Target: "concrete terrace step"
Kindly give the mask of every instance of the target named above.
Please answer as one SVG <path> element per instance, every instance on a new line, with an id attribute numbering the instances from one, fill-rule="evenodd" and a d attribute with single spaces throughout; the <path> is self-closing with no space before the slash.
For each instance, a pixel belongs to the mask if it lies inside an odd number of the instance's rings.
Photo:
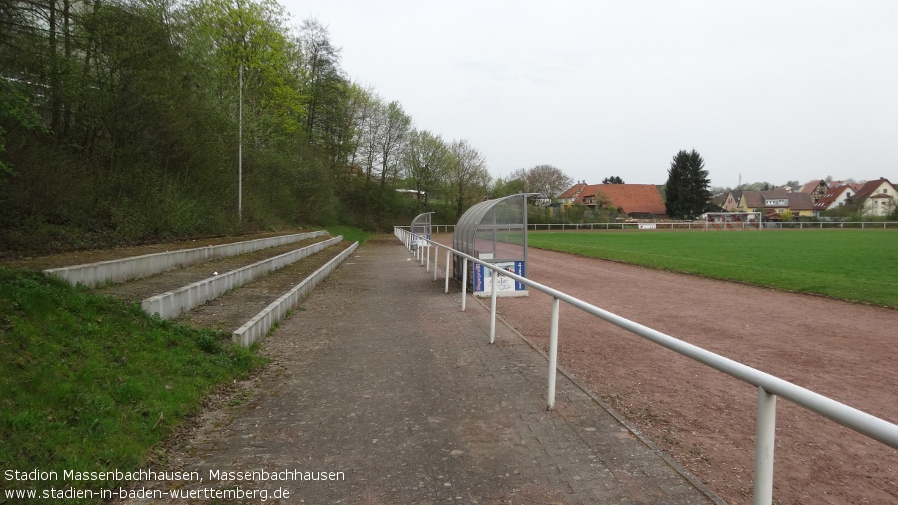
<path id="1" fill-rule="evenodd" d="M 232 332 L 233 340 L 247 346 L 260 339 L 357 248 L 359 243 L 348 244 L 343 242 L 342 237 L 320 240 L 328 232 L 321 231 L 270 237 L 230 243 L 225 240 L 199 248 L 175 244 L 161 244 L 151 247 L 165 251 L 129 256 L 116 256 L 130 249 L 89 252 L 92 257 L 106 257 L 100 261 L 65 267 L 65 255 L 60 255 L 51 261 L 38 259 L 31 268 L 42 264 L 45 272 L 64 278 L 73 284 L 94 285 L 124 278 L 121 284 L 99 288 L 95 291 L 132 301 L 140 301 L 144 310 L 168 318 L 180 317 L 189 324 Z"/>
<path id="2" fill-rule="evenodd" d="M 334 238 L 275 256 L 226 272 L 193 283 L 180 288 L 144 299 L 141 303 L 142 308 L 149 314 L 156 314 L 165 319 L 175 318 L 232 289 L 237 288 L 261 276 L 285 266 L 309 255 L 316 253 L 333 244 L 343 240 L 342 235 Z"/>
<path id="3" fill-rule="evenodd" d="M 293 234 L 193 248 L 182 249 L 113 259 L 91 263 L 46 269 L 45 272 L 61 277 L 73 284 L 82 284 L 89 287 L 94 287 L 107 283 L 118 283 L 149 276 L 188 265 L 206 262 L 213 259 L 227 257 L 328 235 L 325 230 L 307 233 Z"/>
<path id="4" fill-rule="evenodd" d="M 304 247 L 321 242 L 322 238 L 315 238 L 224 258 L 220 258 L 143 278 L 112 286 L 97 288 L 97 292 L 114 296 L 125 300 L 139 302 L 147 298 L 163 293 L 175 290 L 190 284 L 276 256 Z"/>
<path id="5" fill-rule="evenodd" d="M 262 336 L 291 309 L 332 270 L 348 255 L 356 249 L 358 243 L 350 243 L 343 241 L 330 246 L 320 252 L 302 259 L 210 301 L 179 317 L 179 321 L 194 326 L 226 331 L 234 335 L 234 339 L 244 345 L 250 345 Z M 295 292 L 294 299 L 273 304 Z"/>

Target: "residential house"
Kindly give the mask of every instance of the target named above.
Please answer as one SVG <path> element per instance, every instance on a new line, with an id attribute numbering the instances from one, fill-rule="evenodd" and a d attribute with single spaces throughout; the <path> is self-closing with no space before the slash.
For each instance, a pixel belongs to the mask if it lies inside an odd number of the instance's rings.
<path id="1" fill-rule="evenodd" d="M 830 188 L 824 180 L 815 180 L 807 183 L 798 191 L 809 195 L 812 203 L 816 203 L 820 199 L 828 192 Z"/>
<path id="2" fill-rule="evenodd" d="M 726 212 L 735 212 L 739 205 L 740 200 L 743 192 L 742 190 L 731 190 L 726 196 L 726 198 L 721 206 Z"/>
<path id="3" fill-rule="evenodd" d="M 630 217 L 635 218 L 653 219 L 666 218 L 666 208 L 657 186 L 648 184 L 610 184 L 588 185 L 579 183 L 563 193 L 559 198 L 573 198 L 572 204 L 579 203 L 591 208 L 615 208 Z"/>
<path id="4" fill-rule="evenodd" d="M 767 191 L 757 191 L 745 190 L 742 194 L 737 211 L 742 212 L 762 212 L 762 219 L 773 220 L 780 220 L 783 212 L 788 209 L 794 218 L 813 217 L 813 205 L 808 194 L 799 192 L 791 192 L 779 190 Z"/>
<path id="5" fill-rule="evenodd" d="M 898 190 L 886 179 L 881 177 L 880 179 L 867 182 L 859 189 L 855 195 L 851 197 L 851 202 L 858 205 L 859 210 L 865 215 L 874 216 L 887 216 L 894 212 L 898 206 Z"/>
<path id="6" fill-rule="evenodd" d="M 842 185 L 831 189 L 814 203 L 814 216 L 819 216 L 822 212 L 843 206 L 849 198 L 856 194 L 856 190 L 851 185 Z"/>
<path id="7" fill-rule="evenodd" d="M 577 199 L 582 192 L 588 185 L 584 182 L 578 182 L 570 188 L 561 194 L 557 197 L 558 203 L 564 206 L 571 206 Z"/>

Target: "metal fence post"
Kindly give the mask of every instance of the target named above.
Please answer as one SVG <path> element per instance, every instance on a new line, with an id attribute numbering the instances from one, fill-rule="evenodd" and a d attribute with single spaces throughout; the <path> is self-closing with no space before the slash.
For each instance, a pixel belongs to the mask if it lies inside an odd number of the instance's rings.
<path id="1" fill-rule="evenodd" d="M 498 281 L 498 270 L 492 270 L 491 273 L 492 280 L 491 287 L 491 311 L 490 334 L 490 344 L 494 344 L 495 340 L 496 318 L 497 287 Z"/>
<path id="2" fill-rule="evenodd" d="M 552 302 L 550 326 L 549 361 L 548 388 L 547 410 L 553 410 L 555 401 L 555 391 L 557 368 L 558 329 L 560 300 L 554 296 Z"/>
<path id="3" fill-rule="evenodd" d="M 445 279 L 445 285 L 444 292 L 448 294 L 449 280 L 449 276 L 451 259 L 451 249 L 447 248 L 446 255 Z"/>
<path id="4" fill-rule="evenodd" d="M 434 245 L 435 249 L 434 250 L 434 267 L 433 271 L 434 275 L 433 277 L 433 281 L 437 281 L 438 262 L 439 252 L 439 248 L 440 247 L 435 244 Z"/>
<path id="5" fill-rule="evenodd" d="M 461 294 L 462 292 L 462 306 L 461 310 L 465 312 L 466 304 L 467 279 L 467 274 L 468 270 L 467 266 L 468 264 L 468 260 L 466 256 L 463 259 L 462 289 Z"/>
<path id="6" fill-rule="evenodd" d="M 426 253 L 426 272 L 430 272 L 430 253 L 429 255 L 430 249 L 430 244 L 426 244 L 428 245 Z"/>
<path id="7" fill-rule="evenodd" d="M 758 387 L 758 398 L 754 486 L 753 499 L 753 505 L 768 505 L 772 503 L 775 432 L 776 400 L 776 395 L 769 393 L 762 387 Z"/>

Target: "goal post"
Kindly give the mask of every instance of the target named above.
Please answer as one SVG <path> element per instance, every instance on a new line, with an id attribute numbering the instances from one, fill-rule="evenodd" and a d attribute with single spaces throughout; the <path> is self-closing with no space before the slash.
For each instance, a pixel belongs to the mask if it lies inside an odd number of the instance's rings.
<path id="1" fill-rule="evenodd" d="M 709 212 L 705 215 L 704 230 L 743 230 L 747 229 L 760 230 L 762 227 L 762 212 Z"/>

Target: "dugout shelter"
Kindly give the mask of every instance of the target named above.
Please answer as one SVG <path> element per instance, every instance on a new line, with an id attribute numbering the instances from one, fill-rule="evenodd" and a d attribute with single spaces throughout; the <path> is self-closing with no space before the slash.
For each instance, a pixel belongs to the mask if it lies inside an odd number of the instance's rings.
<path id="1" fill-rule="evenodd" d="M 424 239 L 431 240 L 432 222 L 432 216 L 435 212 L 427 212 L 418 215 L 411 221 L 410 232 L 416 235 L 416 243 L 417 247 L 428 247 L 429 243 Z"/>
<path id="2" fill-rule="evenodd" d="M 523 193 L 477 203 L 467 210 L 458 220 L 453 236 L 453 248 L 471 256 L 499 266 L 522 277 L 526 277 L 527 247 L 527 198 L 538 193 Z M 502 296 L 527 296 L 526 285 L 501 276 L 495 278 L 491 270 L 473 262 L 468 262 L 468 276 L 473 293 L 478 296 L 490 296 L 493 281 L 497 281 L 497 295 Z M 453 268 L 455 278 L 461 282 L 463 267 L 463 258 L 455 257 Z"/>

